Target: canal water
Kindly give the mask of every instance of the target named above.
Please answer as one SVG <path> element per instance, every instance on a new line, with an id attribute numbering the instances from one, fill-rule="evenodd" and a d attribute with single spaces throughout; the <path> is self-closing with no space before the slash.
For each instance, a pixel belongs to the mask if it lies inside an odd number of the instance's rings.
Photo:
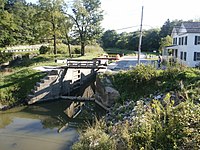
<path id="1" fill-rule="evenodd" d="M 87 112 L 87 110 L 81 114 L 75 119 L 71 118 L 67 115 L 65 110 L 70 106 L 70 102 L 66 101 L 57 101 L 53 102 L 43 103 L 39 104 L 30 106 L 24 106 L 11 109 L 6 111 L 0 112 L 0 150 L 66 150 L 70 149 L 71 145 L 78 140 L 79 134 L 78 136 L 77 126 L 75 125 L 82 123 L 86 121 L 84 117 L 82 117 L 86 115 L 88 117 L 86 113 L 92 114 L 91 112 Z M 88 108 L 95 113 L 95 107 L 93 111 L 93 109 Z M 68 127 L 64 128 L 66 124 L 70 124 Z M 86 109 L 89 107 L 87 106 L 84 108 Z"/>

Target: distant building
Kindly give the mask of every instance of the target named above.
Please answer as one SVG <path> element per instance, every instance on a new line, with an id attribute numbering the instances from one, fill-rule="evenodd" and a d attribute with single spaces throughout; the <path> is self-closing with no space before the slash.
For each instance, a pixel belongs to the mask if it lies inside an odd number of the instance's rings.
<path id="1" fill-rule="evenodd" d="M 184 65 L 191 67 L 196 67 L 194 66 L 200 63 L 200 22 L 184 22 L 178 27 L 174 27 L 171 35 L 173 39 L 173 43 L 171 46 L 165 47 L 162 53 L 164 54 L 162 54 L 164 58 L 168 58 L 171 56 L 173 60 L 178 62 Z"/>

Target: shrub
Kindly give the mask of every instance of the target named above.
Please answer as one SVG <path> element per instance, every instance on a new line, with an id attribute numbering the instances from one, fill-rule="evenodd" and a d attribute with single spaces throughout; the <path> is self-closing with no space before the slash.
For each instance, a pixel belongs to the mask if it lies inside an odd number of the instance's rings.
<path id="1" fill-rule="evenodd" d="M 75 48 L 74 50 L 75 54 L 80 54 L 81 50 L 79 48 Z"/>
<path id="2" fill-rule="evenodd" d="M 122 96 L 122 99 L 126 98 L 132 98 L 135 100 L 142 96 L 151 94 L 153 91 L 157 90 L 156 84 L 157 84 L 156 80 L 157 80 L 159 74 L 156 69 L 151 66 L 139 65 L 141 66 L 137 66 L 132 70 L 124 72 L 120 72 L 114 75 L 111 75 L 112 80 L 114 85 L 118 91 L 119 91 Z M 125 87 L 127 88 L 124 88 Z"/>
<path id="3" fill-rule="evenodd" d="M 3 63 L 7 62 L 12 60 L 12 55 L 14 54 L 10 53 L 7 53 L 0 51 L 0 64 Z"/>
<path id="4" fill-rule="evenodd" d="M 117 149 L 128 150 L 137 149 L 135 150 L 146 149 L 150 150 L 157 149 L 167 150 L 170 149 L 200 149 L 200 134 L 199 130 L 200 122 L 200 104 L 195 104 L 189 100 L 182 102 L 177 105 L 174 105 L 174 101 L 171 99 L 171 95 L 167 94 L 165 98 L 161 101 L 156 100 L 152 100 L 149 104 L 145 105 L 143 101 L 138 101 L 136 106 L 133 109 L 133 114 L 131 118 L 129 118 L 125 121 L 120 121 L 111 127 L 107 127 L 111 129 L 109 130 L 109 134 L 113 136 L 114 140 L 119 142 L 116 145 Z M 125 113 L 120 115 L 123 115 L 127 113 Z"/>
<path id="5" fill-rule="evenodd" d="M 184 67 L 172 67 L 165 70 L 157 70 L 151 66 L 147 66 L 141 65 L 133 69 L 134 70 L 120 72 L 116 74 L 110 76 L 115 87 L 120 93 L 122 97 L 121 100 L 122 102 L 125 99 L 132 98 L 130 99 L 137 100 L 141 97 L 145 97 L 158 92 L 168 92 L 172 90 L 180 91 L 183 87 L 187 88 L 191 87 L 190 84 L 194 84 L 196 82 L 200 79 L 200 71 L 197 69 L 188 68 Z M 193 88 L 195 88 L 194 85 Z"/>
<path id="6" fill-rule="evenodd" d="M 41 54 L 45 54 L 49 52 L 50 52 L 51 48 L 50 50 L 50 47 L 46 46 L 41 46 L 39 50 L 40 55 Z"/>
<path id="7" fill-rule="evenodd" d="M 69 55 L 69 51 L 67 45 L 63 44 L 58 44 L 57 47 L 57 53 L 60 54 L 65 54 Z"/>
<path id="8" fill-rule="evenodd" d="M 105 134 L 106 125 L 105 127 L 105 122 L 96 120 L 96 124 L 87 128 L 85 132 L 81 134 L 80 140 L 75 144 L 73 145 L 72 150 L 115 150 L 115 142 L 106 132 Z"/>

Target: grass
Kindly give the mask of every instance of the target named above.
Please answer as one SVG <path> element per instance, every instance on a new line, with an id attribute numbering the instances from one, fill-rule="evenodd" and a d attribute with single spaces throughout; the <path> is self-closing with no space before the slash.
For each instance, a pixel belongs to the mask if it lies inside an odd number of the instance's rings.
<path id="1" fill-rule="evenodd" d="M 25 100 L 27 96 L 35 84 L 37 82 L 42 78 L 46 75 L 45 74 L 31 69 L 29 68 L 21 68 L 23 69 L 16 70 L 12 73 L 5 73 L 1 72 L 0 77 L 0 90 L 1 88 L 0 95 L 0 103 L 6 105 L 13 105 L 19 103 L 23 103 Z"/>
<path id="2" fill-rule="evenodd" d="M 104 48 L 105 52 L 107 52 L 109 54 L 118 54 L 131 55 L 136 55 L 135 51 L 133 50 L 122 49 L 116 48 L 106 48 L 105 50 Z"/>
<path id="3" fill-rule="evenodd" d="M 182 82 L 185 89 L 186 87 L 186 89 L 190 95 L 192 95 L 197 98 L 193 98 L 193 99 L 198 100 L 198 94 L 200 94 L 198 89 L 200 85 L 195 84 L 195 83 L 199 83 L 200 77 L 200 72 L 198 69 L 186 68 L 180 68 L 180 66 L 169 68 L 166 70 L 157 70 L 151 66 L 145 66 L 141 65 L 139 66 L 138 66 L 133 70 L 122 72 L 113 75 L 109 75 L 115 87 L 120 93 L 122 98 L 121 99 L 122 102 L 127 99 L 132 99 L 136 101 L 137 100 L 142 97 L 147 97 L 152 94 L 157 93 L 161 93 L 171 91 L 179 91 L 182 87 L 181 88 L 181 84 Z"/>

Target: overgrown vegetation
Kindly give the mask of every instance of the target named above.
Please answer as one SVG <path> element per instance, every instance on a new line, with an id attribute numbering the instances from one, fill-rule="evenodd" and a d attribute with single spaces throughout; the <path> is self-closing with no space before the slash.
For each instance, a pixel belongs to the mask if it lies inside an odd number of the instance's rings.
<path id="1" fill-rule="evenodd" d="M 5 63 L 12 60 L 12 53 L 7 53 L 0 51 L 0 64 Z"/>
<path id="2" fill-rule="evenodd" d="M 198 81 L 200 80 L 200 71 L 195 69 L 191 69 L 183 67 L 170 67 L 163 71 L 164 70 L 157 70 L 153 67 L 152 66 L 148 66 L 140 65 L 141 66 L 136 66 L 136 68 L 132 70 L 118 73 L 119 74 L 111 75 L 110 77 L 112 80 L 115 86 L 119 91 L 122 96 L 122 100 L 129 98 L 136 100 L 141 97 L 146 97 L 150 95 L 151 94 L 159 93 L 173 91 L 178 91 L 182 88 L 191 89 L 195 89 L 194 84 Z M 199 86 L 195 85 L 198 87 L 196 87 L 197 89 L 200 85 Z"/>
<path id="3" fill-rule="evenodd" d="M 114 105 L 108 114 L 105 116 L 103 126 L 97 123 L 92 128 L 97 130 L 91 130 L 91 127 L 86 130 L 81 136 L 80 141 L 75 144 L 74 149 L 77 147 L 81 150 L 83 145 L 85 149 L 101 149 L 101 137 L 106 136 L 109 142 L 113 143 L 111 150 L 140 150 L 149 149 L 147 150 L 160 149 L 164 150 L 173 149 L 187 150 L 190 149 L 200 149 L 200 105 L 199 101 L 200 97 L 200 70 L 182 67 L 170 68 L 161 71 L 153 69 L 151 66 L 143 66 L 141 65 L 132 70 L 125 72 L 121 72 L 113 75 L 109 75 L 115 85 L 122 95 L 123 99 Z M 102 136 L 93 136 L 100 131 Z M 91 147 L 91 146 L 95 141 L 95 146 Z M 88 134 L 92 131 L 92 134 Z M 93 140 L 86 140 L 91 139 Z"/>

